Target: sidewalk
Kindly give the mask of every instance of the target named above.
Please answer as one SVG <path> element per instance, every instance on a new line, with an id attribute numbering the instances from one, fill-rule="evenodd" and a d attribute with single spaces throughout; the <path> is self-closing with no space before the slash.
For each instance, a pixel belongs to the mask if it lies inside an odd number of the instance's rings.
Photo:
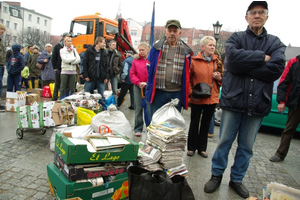
<path id="1" fill-rule="evenodd" d="M 48 163 L 53 163 L 54 155 L 49 149 L 49 141 L 52 134 L 52 128 L 47 129 L 46 135 L 41 135 L 39 130 L 25 130 L 23 139 L 17 139 L 15 132 L 17 128 L 17 117 L 16 113 L 7 112 L 5 113 L 0 113 L 0 125 L 1 129 L 0 134 L 1 139 L 0 146 L 0 184 L 0 200 L 7 200 L 15 199 L 22 200 L 28 199 L 33 200 L 37 199 L 50 200 L 55 199 L 50 192 L 47 177 L 46 167 Z M 272 163 L 267 159 L 274 154 L 280 139 L 280 135 L 272 131 L 265 130 L 258 134 L 254 149 L 254 154 L 251 160 L 249 169 L 244 180 L 244 184 L 249 190 L 251 195 L 261 199 L 262 195 L 262 188 L 272 181 L 276 181 L 294 188 L 300 189 L 300 175 L 299 171 L 300 167 L 300 141 L 298 137 L 292 141 L 288 156 L 284 162 L 276 163 Z M 208 148 L 207 150 L 209 157 L 206 159 L 196 154 L 192 157 L 183 156 L 188 169 L 188 182 L 192 189 L 197 200 L 237 200 L 241 199 L 228 185 L 229 179 L 230 167 L 233 162 L 233 157 L 235 153 L 236 143 L 234 143 L 230 153 L 228 167 L 224 174 L 222 183 L 219 189 L 215 192 L 211 194 L 206 194 L 203 190 L 204 185 L 209 179 L 211 175 L 211 159 L 218 142 L 219 132 L 219 128 L 215 126 L 215 133 L 214 137 L 208 139 Z M 134 111 L 128 109 L 130 97 L 127 95 L 124 104 L 120 108 L 127 118 L 133 128 L 134 120 Z M 137 142 L 146 140 L 146 134 L 144 131 L 142 137 L 136 137 L 129 131 L 127 135 L 132 139 Z M 188 131 L 190 111 L 183 111 L 183 115 L 186 121 Z"/>

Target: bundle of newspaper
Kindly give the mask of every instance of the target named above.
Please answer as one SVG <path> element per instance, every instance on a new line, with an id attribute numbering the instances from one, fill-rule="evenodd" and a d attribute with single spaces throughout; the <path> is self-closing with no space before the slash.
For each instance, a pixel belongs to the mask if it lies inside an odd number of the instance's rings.
<path id="1" fill-rule="evenodd" d="M 161 152 L 157 149 L 149 145 L 142 143 L 144 142 L 139 142 L 138 159 L 139 163 L 140 163 L 144 166 L 149 166 L 150 164 L 157 163 L 158 161 L 161 157 Z"/>
<path id="2" fill-rule="evenodd" d="M 263 199 L 278 200 L 299 200 L 300 194 L 300 190 L 292 188 L 282 184 L 274 182 L 271 182 L 271 183 L 266 186 L 268 187 L 264 187 L 263 192 Z"/>
<path id="3" fill-rule="evenodd" d="M 172 168 L 171 168 L 167 170 L 167 173 L 169 176 L 171 178 L 176 175 L 181 175 L 187 177 L 187 174 L 188 172 L 186 168 L 185 164 L 182 164 L 176 167 Z"/>
<path id="4" fill-rule="evenodd" d="M 187 137 L 184 130 L 180 128 L 176 127 L 172 127 L 168 124 L 167 123 L 164 123 L 160 124 L 152 124 L 147 127 L 147 131 L 148 130 L 146 143 L 154 147 L 159 149 L 162 153 L 162 155 L 159 161 L 163 166 L 163 168 L 168 170 L 182 165 L 183 163 L 183 152 L 184 154 L 187 138 Z"/>

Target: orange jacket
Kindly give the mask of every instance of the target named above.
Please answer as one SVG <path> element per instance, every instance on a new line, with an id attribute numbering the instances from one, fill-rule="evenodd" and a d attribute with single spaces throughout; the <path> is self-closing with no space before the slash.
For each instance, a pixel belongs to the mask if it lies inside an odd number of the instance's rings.
<path id="1" fill-rule="evenodd" d="M 213 81 L 213 86 L 211 92 L 211 97 L 202 99 L 196 99 L 191 97 L 190 99 L 190 103 L 199 105 L 202 104 L 208 104 L 206 105 L 219 103 L 219 89 L 221 85 L 221 82 L 214 79 L 213 78 L 213 72 L 217 71 L 218 66 L 217 65 L 217 55 L 214 55 L 212 60 L 208 64 L 207 62 L 202 56 L 201 52 L 199 52 L 196 56 L 192 57 L 191 65 L 190 70 L 190 81 L 189 94 L 193 93 L 192 92 L 192 88 L 198 83 L 203 82 L 208 84 L 209 86 Z M 222 72 L 224 69 L 222 64 L 222 66 Z"/>

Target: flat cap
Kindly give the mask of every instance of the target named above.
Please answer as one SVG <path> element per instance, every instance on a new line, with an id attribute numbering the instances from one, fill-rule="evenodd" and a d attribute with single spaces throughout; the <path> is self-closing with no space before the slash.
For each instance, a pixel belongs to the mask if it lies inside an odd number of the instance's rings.
<path id="1" fill-rule="evenodd" d="M 170 20 L 168 20 L 165 26 L 165 28 L 167 28 L 171 26 L 176 26 L 176 27 L 181 29 L 181 25 L 179 21 L 174 19 Z"/>

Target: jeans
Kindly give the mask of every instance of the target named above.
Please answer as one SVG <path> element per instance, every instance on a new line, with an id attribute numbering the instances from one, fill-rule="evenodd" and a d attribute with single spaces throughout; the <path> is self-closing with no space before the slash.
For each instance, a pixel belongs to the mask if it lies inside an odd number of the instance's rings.
<path id="1" fill-rule="evenodd" d="M 23 85 L 23 81 L 27 90 L 29 87 L 29 81 L 28 83 L 29 78 L 22 78 L 22 80 L 21 87 Z"/>
<path id="2" fill-rule="evenodd" d="M 181 91 L 171 92 L 164 91 L 159 89 L 156 89 L 155 95 L 153 99 L 153 101 L 150 105 L 151 113 L 150 118 L 151 116 L 150 123 L 152 118 L 152 117 L 155 112 L 165 104 L 171 102 L 172 99 L 178 98 L 179 100 L 179 102 L 177 106 L 176 107 L 179 112 L 181 112 L 182 105 L 181 104 Z"/>
<path id="3" fill-rule="evenodd" d="M 209 128 L 208 133 L 213 134 L 214 134 L 214 124 L 215 118 L 215 114 L 214 112 L 210 123 L 210 124 Z"/>
<path id="4" fill-rule="evenodd" d="M 238 145 L 236 151 L 233 165 L 231 168 L 230 180 L 234 182 L 242 182 L 248 168 L 250 160 L 253 154 L 253 150 L 252 150 L 257 134 L 264 116 L 250 116 L 246 113 L 241 113 L 222 109 L 222 118 L 220 126 L 220 139 L 212 159 L 212 175 L 219 176 L 223 174 L 227 166 L 228 162 L 228 155 L 232 145 L 236 137 Z"/>
<path id="5" fill-rule="evenodd" d="M 112 90 L 112 95 L 114 96 L 115 100 L 116 103 L 117 101 L 117 94 L 118 80 L 118 76 L 116 75 L 110 75 L 110 79 Z"/>
<path id="6" fill-rule="evenodd" d="M 98 93 L 100 94 L 102 99 L 101 100 L 99 103 L 103 106 L 105 105 L 105 101 L 104 92 L 105 84 L 100 82 L 99 80 L 94 80 L 96 81 L 85 81 L 84 90 L 87 92 L 91 92 L 89 93 L 94 94 L 94 90 L 95 86 L 96 85 Z"/>
<path id="7" fill-rule="evenodd" d="M 4 66 L 0 66 L 0 97 L 1 97 L 3 85 L 3 79 L 5 67 Z"/>
<path id="8" fill-rule="evenodd" d="M 7 81 L 7 91 L 12 92 L 20 91 L 21 89 L 21 85 L 22 79 L 21 75 L 13 76 L 12 76 L 8 74 Z"/>

